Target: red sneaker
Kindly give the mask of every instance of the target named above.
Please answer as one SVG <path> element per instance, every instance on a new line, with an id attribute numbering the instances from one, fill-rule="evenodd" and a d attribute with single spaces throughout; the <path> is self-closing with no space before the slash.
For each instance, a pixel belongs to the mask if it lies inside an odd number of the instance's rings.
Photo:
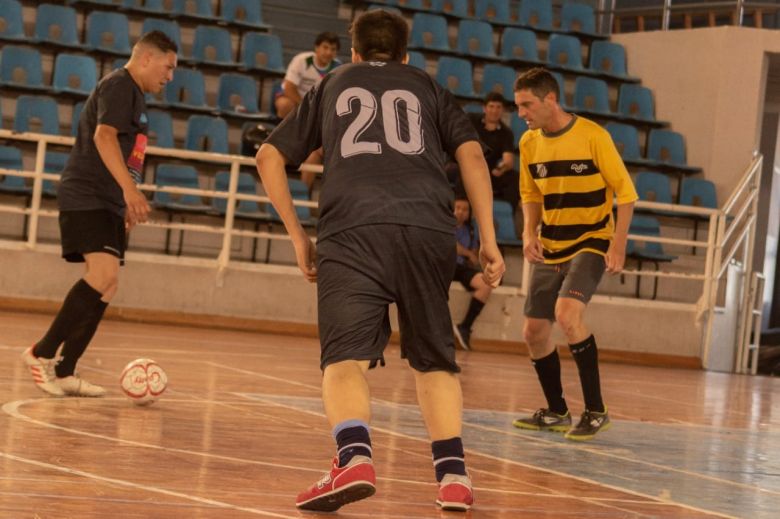
<path id="1" fill-rule="evenodd" d="M 371 458 L 359 455 L 353 457 L 345 467 L 338 467 L 338 457 L 334 457 L 332 469 L 307 490 L 299 494 L 296 501 L 296 505 L 299 509 L 327 512 L 335 511 L 346 504 L 372 496 L 375 492 L 376 477 Z"/>
<path id="2" fill-rule="evenodd" d="M 436 504 L 440 506 L 442 510 L 457 511 L 465 511 L 469 510 L 474 501 L 471 481 L 468 476 L 451 474 L 446 474 L 440 484 L 438 496 Z"/>

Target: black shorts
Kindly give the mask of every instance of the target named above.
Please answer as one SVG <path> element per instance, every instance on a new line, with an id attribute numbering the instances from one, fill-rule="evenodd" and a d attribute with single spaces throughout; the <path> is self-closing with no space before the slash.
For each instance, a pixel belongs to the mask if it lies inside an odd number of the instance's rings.
<path id="1" fill-rule="evenodd" d="M 474 291 L 475 289 L 471 286 L 471 282 L 475 275 L 480 275 L 481 271 L 464 264 L 456 263 L 454 276 L 453 281 L 457 281 L 461 283 L 468 291 Z"/>
<path id="2" fill-rule="evenodd" d="M 126 234 L 124 218 L 110 211 L 98 209 L 99 210 L 71 211 L 60 211 L 59 220 L 62 249 L 62 257 L 69 262 L 85 262 L 84 254 L 99 252 L 107 253 L 115 256 L 120 259 L 120 264 L 124 264 L 124 256 L 126 245 Z"/>
<path id="3" fill-rule="evenodd" d="M 410 226 L 382 224 L 356 227 L 328 237 L 317 244 L 318 290 L 318 317 L 321 346 L 321 368 L 343 360 L 370 360 L 372 367 L 383 360 L 383 352 L 390 336 L 389 304 L 397 304 L 401 341 L 401 357 L 407 358 L 411 367 L 421 372 L 436 371 L 460 372 L 456 361 L 448 299 L 449 286 L 452 280 L 456 257 L 455 241 L 453 234 Z"/>
<path id="4" fill-rule="evenodd" d="M 605 259 L 602 255 L 590 252 L 581 252 L 570 260 L 557 264 L 533 264 L 527 299 L 524 308 L 524 315 L 533 318 L 555 320 L 555 308 L 558 297 L 574 298 L 587 305 L 596 290 L 606 268 Z"/>

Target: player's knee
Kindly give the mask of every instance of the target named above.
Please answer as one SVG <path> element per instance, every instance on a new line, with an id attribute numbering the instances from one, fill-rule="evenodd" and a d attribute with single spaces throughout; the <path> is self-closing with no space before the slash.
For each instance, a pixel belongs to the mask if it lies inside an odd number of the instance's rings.
<path id="1" fill-rule="evenodd" d="M 567 336 L 572 332 L 580 327 L 582 323 L 582 315 L 580 311 L 567 305 L 560 305 L 556 307 L 555 314 L 556 321 Z"/>
<path id="2" fill-rule="evenodd" d="M 546 323 L 536 320 L 526 319 L 523 329 L 523 336 L 524 340 L 529 347 L 534 348 L 545 343 L 547 339 L 547 330 L 548 326 Z"/>

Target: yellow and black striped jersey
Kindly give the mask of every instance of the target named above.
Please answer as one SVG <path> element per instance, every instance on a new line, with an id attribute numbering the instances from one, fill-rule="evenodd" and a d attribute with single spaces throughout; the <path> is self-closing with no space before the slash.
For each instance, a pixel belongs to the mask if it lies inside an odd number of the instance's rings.
<path id="1" fill-rule="evenodd" d="M 548 134 L 539 129 L 526 131 L 520 140 L 520 190 L 523 203 L 542 203 L 542 221 L 540 237 L 544 250 L 545 263 L 553 264 L 567 261 L 580 252 L 587 251 L 605 255 L 614 232 L 612 209 L 615 195 L 619 205 L 636 201 L 638 197 L 632 181 L 608 132 L 596 123 L 585 118 L 575 116 L 570 124 L 559 132 Z"/>

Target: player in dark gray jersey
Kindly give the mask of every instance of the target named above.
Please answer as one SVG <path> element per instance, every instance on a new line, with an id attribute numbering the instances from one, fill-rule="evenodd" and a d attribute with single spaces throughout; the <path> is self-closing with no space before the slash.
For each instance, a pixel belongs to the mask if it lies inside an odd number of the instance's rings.
<path id="1" fill-rule="evenodd" d="M 339 449 L 329 474 L 297 497 L 296 505 L 302 509 L 328 511 L 374 494 L 375 476 L 369 430 L 370 407 L 366 370 L 384 361 L 383 352 L 390 335 L 388 304 L 397 304 L 401 338 L 401 350 L 415 374 L 419 404 L 432 441 L 432 450 L 439 490 L 437 502 L 444 509 L 467 510 L 473 502 L 471 482 L 466 474 L 461 433 L 462 399 L 447 300 L 455 263 L 453 196 L 444 169 L 447 152 L 457 159 L 482 237 L 481 257 L 487 282 L 497 286 L 505 267 L 495 241 L 489 174 L 475 130 L 453 98 L 424 72 L 404 64 L 409 30 L 403 18 L 379 9 L 362 14 L 352 25 L 353 63 L 332 71 L 278 127 L 258 152 L 257 164 L 265 188 L 291 236 L 299 266 L 308 281 L 317 281 L 324 407 Z M 296 218 L 284 169 L 286 163 L 298 164 L 321 145 L 324 154 L 317 250 Z"/>
<path id="2" fill-rule="evenodd" d="M 150 207 L 145 197 L 135 186 L 141 179 L 146 146 L 147 117 L 144 93 L 159 93 L 171 79 L 177 63 L 177 45 L 162 32 L 152 31 L 137 41 L 127 65 L 103 78 L 89 97 L 80 116 L 76 141 L 62 175 L 58 191 L 59 219 L 63 258 L 70 262 L 86 262 L 84 276 L 73 286 L 45 336 L 22 354 L 36 385 L 51 395 L 102 396 L 106 390 L 75 375 L 76 364 L 92 338 L 108 304 L 117 291 L 119 268 L 124 256 L 127 229 L 146 220 Z M 54 357 L 62 343 L 61 360 Z"/>

